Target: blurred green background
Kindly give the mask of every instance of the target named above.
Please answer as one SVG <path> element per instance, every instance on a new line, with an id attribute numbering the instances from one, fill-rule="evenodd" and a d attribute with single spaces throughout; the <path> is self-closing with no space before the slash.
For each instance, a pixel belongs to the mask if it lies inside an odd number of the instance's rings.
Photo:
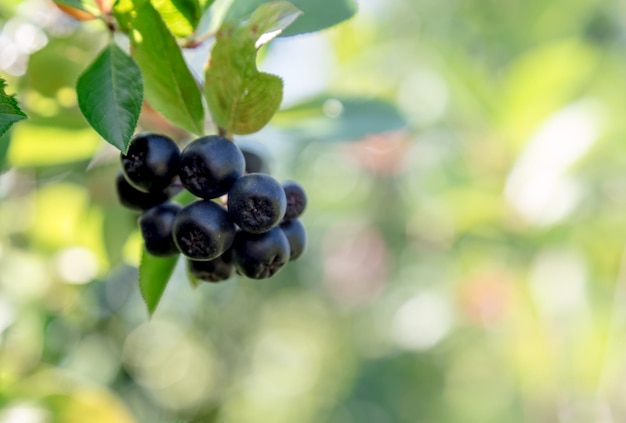
<path id="1" fill-rule="evenodd" d="M 408 122 L 406 128 L 362 137 L 372 118 L 347 120 L 341 131 L 325 134 L 315 120 L 300 119 L 296 109 L 279 115 L 262 133 L 236 140 L 265 154 L 277 179 L 296 179 L 307 189 L 310 205 L 303 219 L 311 241 L 306 255 L 266 282 L 237 279 L 192 290 L 180 265 L 154 317 L 149 321 L 136 284 L 139 243 L 135 215 L 118 205 L 113 188 L 118 158 L 85 122 L 76 106 L 75 80 L 107 39 L 99 23 L 76 24 L 43 0 L 5 1 L 0 4 L 0 72 L 29 116 L 0 141 L 0 423 L 98 422 L 357 423 L 609 423 L 626 421 L 626 261 L 624 253 L 626 234 L 626 7 L 615 0 L 361 0 L 357 17 L 326 32 L 273 41 L 266 52 L 260 67 L 285 77 L 285 107 L 315 96 L 370 96 L 394 103 Z M 346 104 L 334 99 L 325 102 L 326 117 L 335 118 Z M 142 116 L 145 129 L 155 123 Z"/>

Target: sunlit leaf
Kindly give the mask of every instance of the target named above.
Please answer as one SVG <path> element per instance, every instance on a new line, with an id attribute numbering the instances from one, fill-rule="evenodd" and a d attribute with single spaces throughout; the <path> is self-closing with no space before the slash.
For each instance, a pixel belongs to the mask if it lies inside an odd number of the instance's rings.
<path id="1" fill-rule="evenodd" d="M 260 37 L 256 42 L 257 48 L 266 43 L 281 33 L 302 15 L 302 12 L 290 3 L 282 1 L 278 1 L 265 4 L 257 9 L 252 15 L 246 24 L 252 34 Z"/>
<path id="2" fill-rule="evenodd" d="M 14 127 L 11 131 L 11 142 L 8 154 L 8 160 L 11 166 L 21 167 L 57 165 L 80 161 L 88 161 L 102 144 L 100 138 L 90 127 L 78 130 L 64 128 L 56 126 L 45 126 L 33 125 L 30 120 Z"/>
<path id="3" fill-rule="evenodd" d="M 357 3 L 353 0 L 291 0 L 290 2 L 298 9 L 303 12 L 303 16 L 281 34 L 283 36 L 287 36 L 310 32 L 318 31 L 332 26 L 352 17 L 357 12 Z M 225 22 L 244 19 L 260 6 L 273 2 L 266 0 L 238 0 L 233 2 L 225 17 Z"/>
<path id="4" fill-rule="evenodd" d="M 137 64 L 118 47 L 114 43 L 110 43 L 93 63 L 80 77 L 77 84 L 78 103 L 83 114 L 92 127 L 108 142 L 123 152 L 126 152 L 130 140 L 136 127 L 143 99 L 143 85 L 141 72 Z"/>
<path id="5" fill-rule="evenodd" d="M 173 272 L 178 260 L 178 256 L 166 257 L 157 257 L 150 255 L 143 247 L 139 272 L 139 284 L 141 293 L 145 301 L 149 315 L 153 314 L 159 302 Z"/>
<path id="6" fill-rule="evenodd" d="M 93 0 L 54 0 L 54 2 L 60 5 L 68 6 L 75 9 L 82 11 L 94 16 L 98 16 L 101 14 L 100 10 L 97 5 Z"/>
<path id="7" fill-rule="evenodd" d="M 6 82 L 4 79 L 0 78 L 0 135 L 4 134 L 14 123 L 27 118 L 26 114 L 20 109 L 13 95 L 9 95 L 5 92 Z"/>
<path id="8" fill-rule="evenodd" d="M 214 2 L 214 0 L 199 0 L 199 3 L 202 10 L 205 11 L 210 8 L 210 7 Z"/>
<path id="9" fill-rule="evenodd" d="M 156 110 L 173 123 L 195 134 L 203 133 L 203 125 L 204 113 L 199 88 L 184 60 L 180 47 L 158 13 L 149 2 L 137 1 L 135 9 L 130 9 L 124 17 L 128 20 L 131 27 L 130 35 L 132 55 L 141 68 L 144 79 L 144 94 L 146 99 Z"/>
<path id="10" fill-rule="evenodd" d="M 172 33 L 179 37 L 187 37 L 194 31 L 200 19 L 201 13 L 200 3 L 196 0 L 151 0 L 154 7 L 160 14 L 164 22 Z"/>
<path id="11" fill-rule="evenodd" d="M 279 112 L 272 121 L 273 124 L 289 129 L 296 139 L 310 141 L 342 141 L 357 140 L 369 135 L 405 128 L 408 124 L 394 104 L 378 99 L 350 98 L 322 96 Z"/>
<path id="12" fill-rule="evenodd" d="M 246 24 L 238 26 L 227 25 L 218 33 L 216 44 L 213 49 L 209 68 L 206 73 L 206 83 L 205 90 L 208 104 L 215 122 L 229 134 L 249 134 L 257 131 L 267 124 L 279 107 L 282 100 L 283 84 L 280 78 L 270 74 L 259 72 L 256 66 L 257 42 L 260 36 L 268 31 L 273 32 L 280 31 L 299 15 L 299 11 L 287 2 L 277 2 L 260 6 Z"/>

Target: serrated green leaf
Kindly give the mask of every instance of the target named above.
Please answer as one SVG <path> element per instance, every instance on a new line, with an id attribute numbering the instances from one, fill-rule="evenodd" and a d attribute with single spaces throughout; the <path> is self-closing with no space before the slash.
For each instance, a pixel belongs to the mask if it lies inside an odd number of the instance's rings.
<path id="1" fill-rule="evenodd" d="M 281 34 L 281 36 L 289 36 L 322 30 L 337 24 L 352 17 L 357 12 L 357 3 L 353 0 L 289 0 L 295 7 L 303 12 L 303 16 Z M 272 2 L 268 0 L 235 0 L 232 4 L 225 16 L 224 22 L 237 21 L 244 19 L 260 6 Z"/>
<path id="2" fill-rule="evenodd" d="M 26 114 L 22 111 L 18 105 L 14 95 L 9 95 L 5 92 L 6 82 L 4 79 L 0 78 L 0 135 L 4 134 L 14 123 L 27 118 Z"/>
<path id="3" fill-rule="evenodd" d="M 200 91 L 196 82 L 184 60 L 180 47 L 158 13 L 148 1 L 135 1 L 136 7 L 128 12 L 123 18 L 128 20 L 131 29 L 130 34 L 132 55 L 141 68 L 144 79 L 145 95 L 146 100 L 159 112 L 166 118 L 178 126 L 198 135 L 204 132 L 203 120 L 204 114 Z"/>
<path id="4" fill-rule="evenodd" d="M 179 257 L 180 256 L 166 257 L 156 257 L 151 255 L 143 248 L 142 250 L 141 261 L 139 269 L 139 282 L 140 290 L 146 304 L 149 316 L 152 316 L 172 275 Z"/>
<path id="5" fill-rule="evenodd" d="M 369 135 L 407 128 L 406 121 L 400 112 L 392 103 L 380 99 L 322 96 L 279 112 L 271 122 L 275 125 L 287 129 L 295 139 L 306 141 L 346 141 L 357 140 Z"/>
<path id="6" fill-rule="evenodd" d="M 274 2 L 260 6 L 245 24 L 238 26 L 225 25 L 217 35 L 217 41 L 212 51 L 210 65 L 206 73 L 205 95 L 214 120 L 219 127 L 226 129 L 228 134 L 248 134 L 256 132 L 265 126 L 279 108 L 282 100 L 283 84 L 279 77 L 258 71 L 256 64 L 257 47 L 270 39 L 272 34 L 281 31 L 298 17 L 300 12 L 287 2 Z M 270 36 L 263 40 L 260 36 L 269 32 Z"/>
<path id="7" fill-rule="evenodd" d="M 200 19 L 201 13 L 201 8 L 198 0 L 151 0 L 153 6 L 160 14 L 165 24 L 173 34 L 179 37 L 187 37 L 194 31 Z"/>
<path id="8" fill-rule="evenodd" d="M 95 16 L 100 16 L 101 13 L 95 2 L 92 0 L 54 0 L 55 3 L 64 5 L 78 9 L 88 13 Z"/>
<path id="9" fill-rule="evenodd" d="M 9 148 L 11 139 L 10 132 L 6 131 L 3 135 L 0 135 L 0 172 L 2 171 L 5 161 Z"/>
<path id="10" fill-rule="evenodd" d="M 77 94 L 80 110 L 93 128 L 108 142 L 124 153 L 126 152 L 131 138 L 136 127 L 143 99 L 143 82 L 141 72 L 136 63 L 114 43 L 110 43 L 79 78 L 77 84 Z"/>

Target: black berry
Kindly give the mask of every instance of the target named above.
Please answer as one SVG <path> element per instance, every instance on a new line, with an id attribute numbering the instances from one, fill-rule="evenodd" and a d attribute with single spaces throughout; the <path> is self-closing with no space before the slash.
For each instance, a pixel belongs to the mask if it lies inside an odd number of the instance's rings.
<path id="1" fill-rule="evenodd" d="M 276 227 L 264 233 L 258 234 L 253 234 L 238 230 L 232 248 L 233 261 L 238 272 L 243 275 L 253 279 L 263 279 L 268 278 L 276 274 L 289 260 L 290 254 L 289 243 L 283 231 Z"/>
<path id="2" fill-rule="evenodd" d="M 152 193 L 141 192 L 129 184 L 121 171 L 116 178 L 116 190 L 120 203 L 127 208 L 134 210 L 146 210 L 158 205 L 166 201 L 170 198 L 168 191 L 163 191 Z"/>
<path id="3" fill-rule="evenodd" d="M 188 258 L 187 261 L 188 271 L 195 277 L 201 280 L 209 282 L 220 282 L 228 279 L 234 274 L 234 267 L 232 260 L 231 250 L 230 249 L 215 259 L 204 261 L 193 260 Z"/>
<path id="4" fill-rule="evenodd" d="M 235 236 L 235 226 L 224 208 L 215 202 L 207 200 L 199 200 L 185 207 L 179 212 L 174 222 L 173 233 L 175 242 L 182 254 L 192 259 L 199 260 L 211 260 L 223 254 L 231 245 Z"/>
<path id="5" fill-rule="evenodd" d="M 243 175 L 245 164 L 244 156 L 237 146 L 225 137 L 215 135 L 202 137 L 192 142 L 182 151 L 181 158 L 180 176 L 183 186 L 196 196 L 207 199 L 216 198 L 227 193 L 234 182 Z"/>
<path id="6" fill-rule="evenodd" d="M 156 192 L 161 191 L 168 187 L 178 173 L 180 156 L 179 149 L 172 139 L 162 135 L 152 134 L 140 134 L 132 138 L 127 154 L 121 154 L 122 169 L 128 182 L 137 189 L 146 192 Z"/>
<path id="7" fill-rule="evenodd" d="M 307 237 L 306 236 L 306 231 L 301 222 L 297 219 L 283 221 L 279 226 L 287 238 L 290 246 L 290 257 L 289 261 L 293 261 L 300 257 L 306 248 Z"/>
<path id="8" fill-rule="evenodd" d="M 275 179 L 268 175 L 257 173 L 253 173 L 239 178 L 233 185 L 228 194 L 228 211 L 234 223 L 246 231 L 252 233 L 262 233 L 267 231 L 278 224 L 285 214 L 287 203 L 285 193 L 282 187 Z"/>
<path id="9" fill-rule="evenodd" d="M 239 147 L 244 157 L 245 161 L 245 171 L 247 174 L 254 173 L 262 173 L 269 174 L 269 169 L 264 158 L 255 152 L 243 147 Z"/>
<path id="10" fill-rule="evenodd" d="M 282 184 L 287 200 L 287 207 L 285 215 L 285 219 L 288 220 L 294 219 L 300 216 L 305 210 L 307 203 L 307 198 L 303 188 L 297 183 L 293 181 L 286 181 Z"/>
<path id="11" fill-rule="evenodd" d="M 179 252 L 173 240 L 172 231 L 173 223 L 177 215 L 182 208 L 179 204 L 171 202 L 166 202 L 144 212 L 139 219 L 139 224 L 145 247 L 148 252 L 155 256 L 168 256 L 178 254 Z"/>

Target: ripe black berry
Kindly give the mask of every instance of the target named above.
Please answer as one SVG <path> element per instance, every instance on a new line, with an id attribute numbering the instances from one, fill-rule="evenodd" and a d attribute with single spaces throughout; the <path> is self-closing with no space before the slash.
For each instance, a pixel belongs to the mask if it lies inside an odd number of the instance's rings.
<path id="1" fill-rule="evenodd" d="M 249 174 L 252 173 L 264 173 L 269 174 L 269 170 L 265 160 L 260 155 L 253 151 L 243 147 L 239 147 L 244 157 L 245 161 L 245 172 Z"/>
<path id="2" fill-rule="evenodd" d="M 155 256 L 168 256 L 178 254 L 179 252 L 174 242 L 172 234 L 172 227 L 176 216 L 182 208 L 179 204 L 171 202 L 166 202 L 150 209 L 144 212 L 139 219 L 139 224 L 146 250 L 151 254 Z"/>
<path id="3" fill-rule="evenodd" d="M 233 261 L 238 272 L 243 275 L 253 279 L 261 279 L 268 278 L 276 274 L 289 260 L 290 254 L 289 243 L 283 231 L 276 227 L 266 232 L 259 234 L 253 234 L 238 230 L 232 248 Z"/>
<path id="4" fill-rule="evenodd" d="M 297 183 L 293 181 L 285 181 L 282 185 L 286 195 L 287 201 L 287 207 L 285 215 L 285 219 L 288 220 L 294 219 L 300 216 L 305 210 L 307 203 L 307 198 L 303 188 Z"/>
<path id="5" fill-rule="evenodd" d="M 127 153 L 121 155 L 122 168 L 127 181 L 137 189 L 146 192 L 156 192 L 164 190 L 172 181 L 178 173 L 180 160 L 178 147 L 171 139 L 163 135 L 151 134 L 139 134 L 132 139 Z"/>
<path id="6" fill-rule="evenodd" d="M 195 277 L 201 280 L 209 282 L 220 282 L 228 279 L 234 274 L 234 267 L 232 260 L 231 250 L 230 249 L 215 259 L 204 261 L 193 260 L 188 258 L 187 261 L 188 271 Z"/>
<path id="7" fill-rule="evenodd" d="M 226 194 L 234 182 L 243 175 L 245 164 L 244 156 L 237 146 L 225 137 L 215 135 L 200 138 L 189 144 L 183 151 L 181 155 L 181 161 L 180 176 L 182 184 L 192 193 L 201 198 L 210 199 Z"/>
<path id="8" fill-rule="evenodd" d="M 174 222 L 173 229 L 174 240 L 182 254 L 192 259 L 199 260 L 211 260 L 223 254 L 231 245 L 235 236 L 235 226 L 224 208 L 215 202 L 206 200 L 199 200 L 185 207 L 179 212 Z"/>
<path id="9" fill-rule="evenodd" d="M 285 220 L 279 226 L 287 238 L 290 246 L 290 257 L 289 261 L 293 261 L 300 257 L 305 250 L 307 238 L 305 229 L 301 222 L 297 219 Z"/>
<path id="10" fill-rule="evenodd" d="M 151 193 L 142 192 L 130 185 L 121 171 L 116 178 L 116 189 L 119 201 L 124 206 L 133 210 L 146 210 L 158 205 L 168 200 L 170 197 L 167 191 L 163 191 Z"/>
<path id="11" fill-rule="evenodd" d="M 242 229 L 251 233 L 263 233 L 277 225 L 284 216 L 287 205 L 285 193 L 282 187 L 275 179 L 268 175 L 257 173 L 253 173 L 239 178 L 233 185 L 228 194 L 228 211 L 233 221 Z"/>

